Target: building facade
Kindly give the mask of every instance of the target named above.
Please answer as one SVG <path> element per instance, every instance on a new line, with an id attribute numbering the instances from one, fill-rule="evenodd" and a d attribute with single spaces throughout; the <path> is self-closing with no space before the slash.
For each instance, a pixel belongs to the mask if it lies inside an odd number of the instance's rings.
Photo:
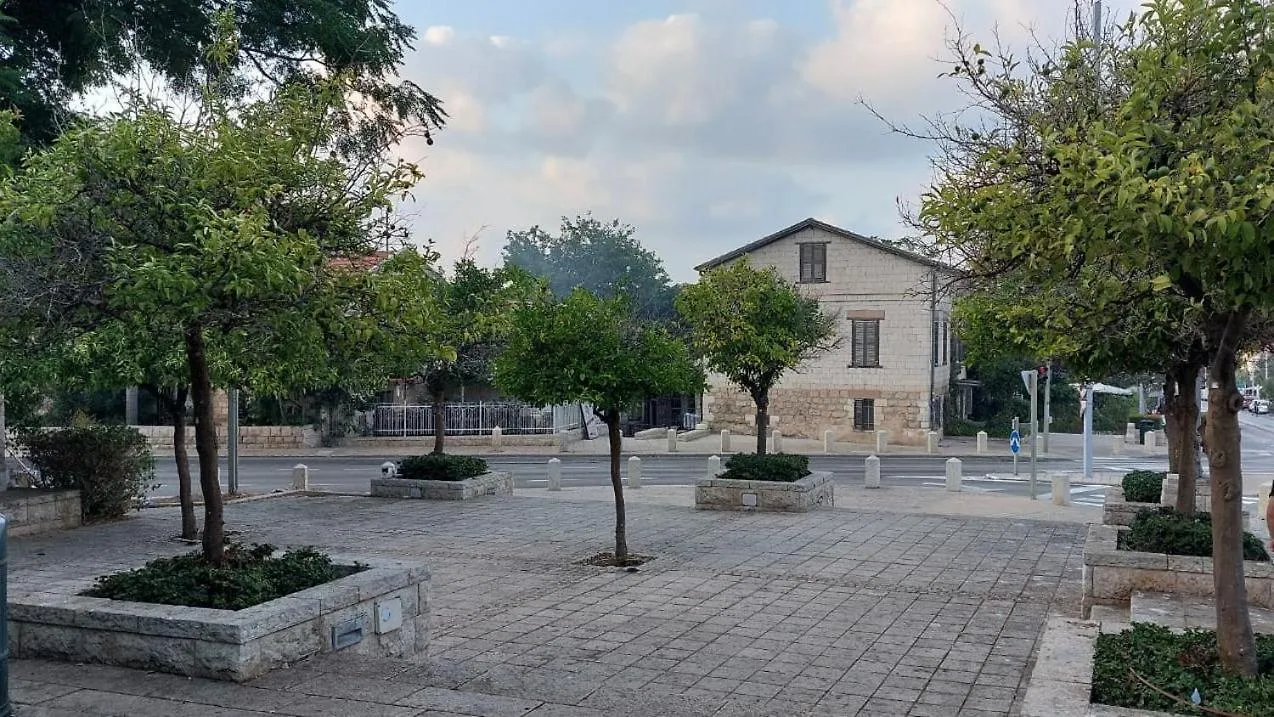
<path id="1" fill-rule="evenodd" d="M 784 278 L 796 284 L 804 295 L 817 298 L 826 312 L 836 315 L 841 345 L 785 374 L 770 394 L 770 428 L 792 437 L 819 438 L 830 428 L 838 441 L 872 441 L 877 430 L 889 431 L 891 442 L 922 445 L 929 430 L 940 431 L 953 361 L 950 301 L 943 289 L 954 275 L 949 266 L 813 219 L 808 219 L 696 267 L 701 272 L 745 257 L 755 267 L 775 267 Z M 718 375 L 711 375 L 704 399 L 704 418 L 712 428 L 744 432 L 755 432 L 755 408 L 749 396 Z"/>

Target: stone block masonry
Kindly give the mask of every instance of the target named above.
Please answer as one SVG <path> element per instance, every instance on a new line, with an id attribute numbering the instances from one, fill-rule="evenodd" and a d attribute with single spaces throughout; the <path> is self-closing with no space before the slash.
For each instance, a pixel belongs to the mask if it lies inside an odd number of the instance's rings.
<path id="1" fill-rule="evenodd" d="M 834 388 L 776 388 L 770 394 L 770 429 L 781 430 L 785 437 L 822 439 L 826 430 L 832 430 L 834 441 L 873 444 L 877 430 L 888 431 L 890 443 L 922 447 L 927 444 L 929 428 L 924 422 L 927 393 L 914 391 L 884 391 L 868 389 Z M 720 386 L 704 397 L 709 421 L 715 430 L 727 429 L 740 434 L 755 434 L 755 406 L 748 395 L 731 387 Z M 871 399 L 874 403 L 874 428 L 867 430 L 854 430 L 854 403 L 855 399 Z"/>
<path id="2" fill-rule="evenodd" d="M 736 480 L 717 477 L 700 479 L 696 484 L 695 509 L 712 510 L 772 512 L 807 512 L 820 507 L 830 507 L 834 505 L 834 483 L 831 472 L 814 472 L 802 479 L 792 482 Z"/>
<path id="3" fill-rule="evenodd" d="M 376 497 L 436 500 L 468 500 L 484 496 L 497 495 L 512 495 L 514 487 L 513 474 L 509 472 L 490 472 L 477 477 L 461 481 L 420 480 L 395 478 L 371 478 L 371 496 Z"/>
<path id="4" fill-rule="evenodd" d="M 80 492 L 76 490 L 53 491 L 33 489 L 11 489 L 0 494 L 0 511 L 8 521 L 8 532 L 11 537 L 27 536 L 52 531 L 79 527 L 82 523 L 82 510 Z"/>
<path id="5" fill-rule="evenodd" d="M 45 658 L 80 663 L 97 663 L 239 682 L 255 679 L 271 670 L 316 654 L 340 650 L 371 657 L 408 658 L 426 653 L 429 645 L 430 573 L 423 565 L 386 560 L 370 560 L 334 555 L 339 565 L 361 563 L 369 569 L 244 610 L 233 611 L 150 604 L 86 597 L 68 592 L 23 594 L 10 599 L 10 649 L 17 658 Z"/>

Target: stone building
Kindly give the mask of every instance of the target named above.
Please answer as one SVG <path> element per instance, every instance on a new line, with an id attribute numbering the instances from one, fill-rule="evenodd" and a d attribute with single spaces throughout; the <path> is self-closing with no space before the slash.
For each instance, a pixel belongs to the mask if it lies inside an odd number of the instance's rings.
<path id="1" fill-rule="evenodd" d="M 814 219 L 808 219 L 695 267 L 701 272 L 746 256 L 754 267 L 775 266 L 783 277 L 797 284 L 805 295 L 818 298 L 826 311 L 835 314 L 842 341 L 839 348 L 810 361 L 783 376 L 770 395 L 771 428 L 786 436 L 818 438 L 829 428 L 839 441 L 870 441 L 877 430 L 889 431 L 891 442 L 923 445 L 927 431 L 939 431 L 954 359 L 950 326 L 950 300 L 942 290 L 954 271 L 946 265 Z M 754 403 L 720 375 L 713 375 L 704 399 L 704 415 L 712 428 L 748 433 L 755 431 Z"/>

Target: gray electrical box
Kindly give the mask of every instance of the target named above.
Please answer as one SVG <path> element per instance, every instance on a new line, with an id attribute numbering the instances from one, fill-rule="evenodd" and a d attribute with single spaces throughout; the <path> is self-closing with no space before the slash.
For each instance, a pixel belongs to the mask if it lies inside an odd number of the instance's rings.
<path id="1" fill-rule="evenodd" d="M 367 617 L 363 614 L 332 625 L 332 645 L 334 650 L 340 650 L 360 643 L 363 639 L 364 627 Z"/>

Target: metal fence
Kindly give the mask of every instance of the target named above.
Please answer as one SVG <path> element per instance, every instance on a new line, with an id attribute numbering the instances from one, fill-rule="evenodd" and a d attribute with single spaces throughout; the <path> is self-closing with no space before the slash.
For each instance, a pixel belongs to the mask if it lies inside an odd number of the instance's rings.
<path id="1" fill-rule="evenodd" d="M 589 409 L 578 404 L 539 407 L 518 403 L 449 403 L 444 406 L 444 430 L 447 435 L 488 435 L 498 425 L 504 435 L 531 434 L 553 434 L 559 431 L 581 429 L 583 412 Z M 433 405 L 380 404 L 374 408 L 372 425 L 372 434 L 386 436 L 418 436 L 435 434 Z"/>
<path id="2" fill-rule="evenodd" d="M 686 412 L 682 414 L 682 428 L 688 431 L 694 429 L 697 424 L 701 422 L 701 418 L 700 414 Z"/>

